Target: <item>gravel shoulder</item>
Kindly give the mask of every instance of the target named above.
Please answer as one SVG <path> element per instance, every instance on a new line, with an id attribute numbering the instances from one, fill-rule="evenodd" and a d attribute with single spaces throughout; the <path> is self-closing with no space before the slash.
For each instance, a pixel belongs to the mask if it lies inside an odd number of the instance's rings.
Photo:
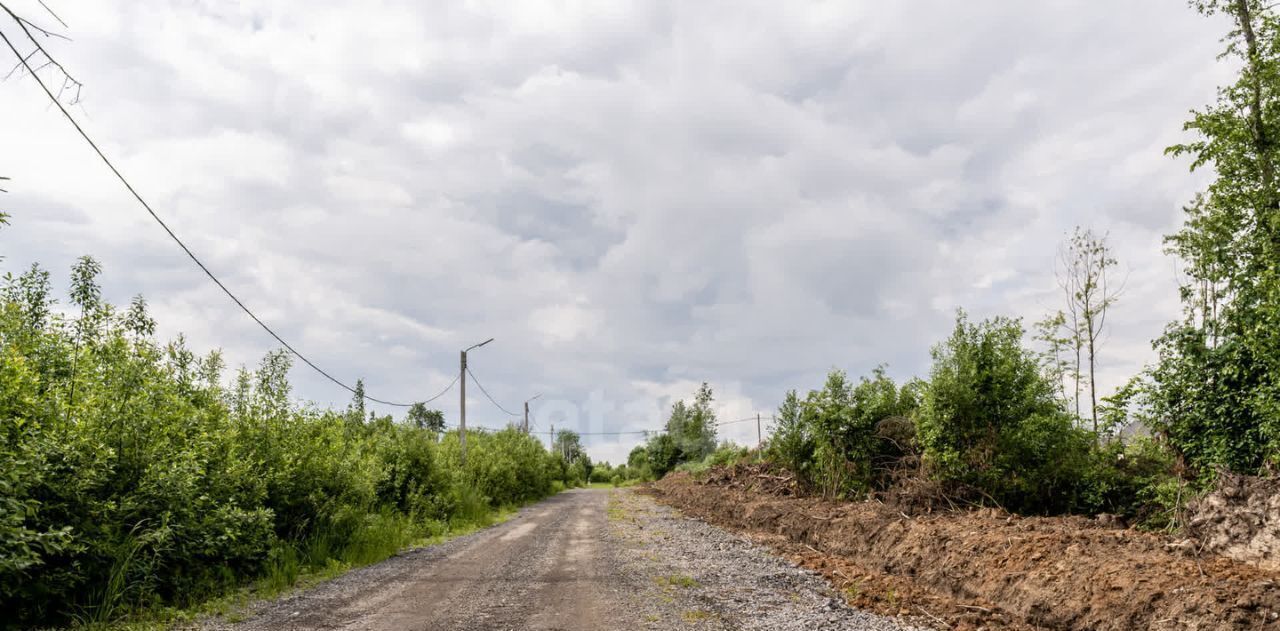
<path id="1" fill-rule="evenodd" d="M 438 545 L 414 550 L 291 595 L 251 607 L 243 621 L 208 620 L 203 628 L 237 630 L 284 629 L 553 629 L 562 630 L 639 629 L 835 629 L 901 631 L 915 628 L 897 620 L 852 610 L 820 575 L 797 567 L 745 539 L 679 513 L 629 489 L 580 489 L 566 492 L 523 510 L 506 523 Z"/>
<path id="2" fill-rule="evenodd" d="M 687 517 L 645 495 L 625 490 L 612 492 L 609 498 L 610 538 L 613 542 L 618 566 L 624 568 L 638 593 L 628 603 L 645 619 L 645 629 L 709 629 L 777 631 L 823 629 L 870 631 L 906 631 L 925 628 L 898 619 L 875 615 L 850 608 L 828 582 L 817 573 L 796 566 L 747 539 L 701 521 Z"/>

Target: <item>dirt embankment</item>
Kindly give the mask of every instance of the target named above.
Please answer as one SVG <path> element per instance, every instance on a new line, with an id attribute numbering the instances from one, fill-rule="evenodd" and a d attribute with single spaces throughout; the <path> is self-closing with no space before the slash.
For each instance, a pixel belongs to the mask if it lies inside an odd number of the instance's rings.
<path id="1" fill-rule="evenodd" d="M 1085 518 L 1026 518 L 989 510 L 910 516 L 879 502 L 835 502 L 793 497 L 784 477 L 756 467 L 741 467 L 696 480 L 686 475 L 669 476 L 654 486 L 654 494 L 662 501 L 714 524 L 743 531 L 831 578 L 854 604 L 883 612 L 917 616 L 941 628 L 1160 630 L 1187 629 L 1280 629 L 1280 574 L 1232 559 L 1203 553 L 1193 544 L 1151 534 L 1111 528 Z"/>
<path id="2" fill-rule="evenodd" d="M 1192 504 L 1188 510 L 1189 517 L 1187 527 L 1188 534 L 1197 539 L 1204 550 L 1254 564 L 1266 570 L 1280 572 L 1280 478 L 1263 478 L 1223 474 L 1215 490 Z"/>

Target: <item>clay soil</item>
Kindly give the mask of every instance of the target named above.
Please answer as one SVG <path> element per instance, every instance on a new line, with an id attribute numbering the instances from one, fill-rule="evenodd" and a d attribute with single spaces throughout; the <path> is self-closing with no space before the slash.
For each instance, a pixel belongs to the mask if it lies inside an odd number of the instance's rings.
<path id="1" fill-rule="evenodd" d="M 827 576 L 853 605 L 887 614 L 910 616 L 939 629 L 1052 629 L 1159 630 L 1280 629 L 1280 573 L 1202 551 L 1191 541 L 1118 528 L 1085 518 L 1020 517 L 989 509 L 950 511 L 911 515 L 881 501 L 837 502 L 797 496 L 785 473 L 754 465 L 715 470 L 698 479 L 682 474 L 671 475 L 651 487 L 658 500 L 711 523 L 738 531 Z"/>

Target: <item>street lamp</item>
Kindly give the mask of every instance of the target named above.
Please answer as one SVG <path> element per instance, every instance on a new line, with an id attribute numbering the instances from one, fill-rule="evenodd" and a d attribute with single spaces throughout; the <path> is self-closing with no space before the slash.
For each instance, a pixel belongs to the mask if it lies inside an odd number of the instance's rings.
<path id="1" fill-rule="evenodd" d="M 527 435 L 529 432 L 529 403 L 543 395 L 539 393 L 524 402 L 524 417 L 523 430 Z"/>
<path id="2" fill-rule="evenodd" d="M 483 346 L 494 341 L 494 338 L 490 338 L 485 341 L 471 346 L 460 352 L 460 405 L 459 428 L 460 458 L 460 463 L 465 465 L 466 453 L 466 386 L 467 364 L 467 353 L 472 350 Z"/>

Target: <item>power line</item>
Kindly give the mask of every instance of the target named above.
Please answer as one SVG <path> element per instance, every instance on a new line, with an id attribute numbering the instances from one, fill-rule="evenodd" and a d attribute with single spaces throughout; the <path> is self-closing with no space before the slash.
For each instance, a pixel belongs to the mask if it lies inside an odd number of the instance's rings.
<path id="1" fill-rule="evenodd" d="M 521 415 L 509 411 L 498 403 L 487 391 L 468 366 L 466 369 L 467 374 L 470 375 L 472 379 L 488 400 L 502 411 L 510 416 L 517 417 Z"/>
<path id="2" fill-rule="evenodd" d="M 755 416 L 748 419 L 741 419 L 730 421 L 718 422 L 713 425 L 717 427 L 739 423 L 756 420 Z"/>
<path id="3" fill-rule="evenodd" d="M 483 426 L 477 426 L 468 424 L 467 431 L 494 432 L 506 431 L 508 429 L 512 429 L 511 427 L 503 428 L 498 428 Z M 456 430 L 460 427 L 456 424 L 446 424 L 445 428 L 449 430 Z"/>
<path id="4" fill-rule="evenodd" d="M 606 436 L 629 435 L 655 435 L 669 433 L 665 427 L 660 429 L 640 430 L 581 432 L 573 430 L 563 430 L 566 431 L 571 431 L 580 436 Z M 715 427 L 751 421 L 756 421 L 758 417 L 752 416 L 753 417 L 715 423 Z M 530 433 L 543 434 L 551 434 L 547 431 L 530 432 Z M 769 418 L 777 420 L 772 415 L 767 417 L 761 415 L 761 419 Z"/>
<path id="5" fill-rule="evenodd" d="M 425 405 L 426 403 L 430 403 L 435 400 L 439 398 L 448 392 L 459 380 L 460 376 L 455 376 L 452 382 L 443 390 L 437 394 L 421 402 Z"/>
<path id="6" fill-rule="evenodd" d="M 45 93 L 75 129 L 132 195 L 168 235 L 203 272 L 248 316 L 285 348 L 308 366 L 332 382 L 354 394 L 356 389 L 339 380 L 321 368 L 294 348 L 257 316 L 206 267 L 157 214 L 122 174 L 33 70 L 26 57 L 22 56 L 11 41 L 0 30 L 0 36 Z M 43 49 L 31 34 L 23 20 L 16 15 L 4 5 L 0 4 L 1 8 L 13 18 L 38 48 Z M 385 405 L 400 407 L 410 407 L 413 403 L 400 403 L 383 400 L 364 394 L 364 399 Z"/>

